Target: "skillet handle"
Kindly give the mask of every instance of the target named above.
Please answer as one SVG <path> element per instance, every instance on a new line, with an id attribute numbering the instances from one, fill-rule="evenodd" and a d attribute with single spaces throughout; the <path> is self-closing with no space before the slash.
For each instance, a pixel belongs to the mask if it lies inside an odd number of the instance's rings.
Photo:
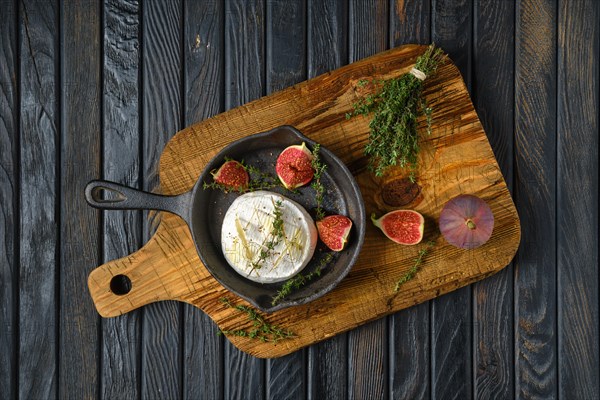
<path id="1" fill-rule="evenodd" d="M 95 208 L 109 210 L 133 210 L 142 209 L 168 211 L 179 216 L 189 224 L 191 214 L 192 202 L 192 194 L 193 190 L 176 196 L 166 196 L 143 191 L 114 182 L 102 180 L 93 180 L 86 185 L 85 192 L 85 197 L 88 204 Z"/>

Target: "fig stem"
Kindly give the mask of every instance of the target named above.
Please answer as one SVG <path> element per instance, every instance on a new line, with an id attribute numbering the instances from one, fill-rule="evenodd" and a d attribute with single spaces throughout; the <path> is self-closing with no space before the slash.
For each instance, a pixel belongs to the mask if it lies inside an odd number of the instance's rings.
<path id="1" fill-rule="evenodd" d="M 466 224 L 468 228 L 472 230 L 476 228 L 476 226 L 472 219 L 467 219 Z"/>

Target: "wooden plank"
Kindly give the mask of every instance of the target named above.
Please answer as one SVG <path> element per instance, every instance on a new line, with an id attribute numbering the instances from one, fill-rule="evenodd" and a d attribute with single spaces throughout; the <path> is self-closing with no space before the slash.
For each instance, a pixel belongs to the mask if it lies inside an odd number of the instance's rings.
<path id="1" fill-rule="evenodd" d="M 348 31 L 348 3 L 332 0 L 307 0 L 307 76 L 311 78 L 340 67 L 348 63 L 348 47 L 347 43 Z"/>
<path id="2" fill-rule="evenodd" d="M 266 76 L 267 94 L 281 90 L 306 79 L 306 0 L 284 0 L 276 2 L 267 2 L 266 9 Z"/>
<path id="3" fill-rule="evenodd" d="M 514 35 L 515 5 L 511 2 L 488 0 L 482 0 L 475 3 L 474 18 L 474 89 L 473 94 L 475 107 L 486 132 L 508 186 L 511 190 L 513 178 L 514 86 Z M 508 399 L 514 397 L 513 286 L 513 267 L 510 265 L 497 274 L 473 285 L 473 333 L 474 357 L 473 396 L 477 398 L 487 398 Z"/>
<path id="4" fill-rule="evenodd" d="M 19 251 L 18 228 L 20 219 L 18 198 L 20 190 L 19 151 L 19 94 L 18 56 L 19 56 L 17 23 L 18 15 L 18 2 L 10 0 L 3 0 L 0 4 L 2 11 L 0 15 L 0 189 L 0 237 L 4 238 L 0 242 L 0 303 L 4 306 L 0 307 L 0 392 L 8 399 L 16 399 L 18 395 L 18 368 L 17 361 L 19 332 L 18 323 L 18 269 Z"/>
<path id="5" fill-rule="evenodd" d="M 101 52 L 101 6 L 97 1 L 63 1 L 61 18 L 62 36 L 62 88 L 61 155 L 60 220 L 61 224 L 60 297 L 59 325 L 60 329 L 59 354 L 59 398 L 92 398 L 97 396 L 99 388 L 99 347 L 98 338 L 99 322 L 86 286 L 88 269 L 99 261 L 98 213 L 82 201 L 82 190 L 89 181 L 100 176 L 101 134 L 101 71 L 102 67 Z"/>
<path id="6" fill-rule="evenodd" d="M 104 6 L 104 61 L 103 146 L 103 178 L 134 187 L 141 187 L 140 174 L 140 131 L 139 127 L 140 105 L 139 81 L 140 65 L 140 7 L 137 0 L 107 0 Z M 141 353 L 141 311 L 118 318 L 102 320 L 102 361 L 100 397 L 105 399 L 126 398 L 139 398 L 139 384 Z M 136 211 L 111 211 L 103 213 L 102 231 L 103 239 L 103 260 L 111 260 L 132 252 L 140 247 L 142 226 L 141 213 Z"/>
<path id="7" fill-rule="evenodd" d="M 184 60 L 185 126 L 200 121 L 224 111 L 224 29 L 225 9 L 223 1 L 208 2 L 196 1 L 185 1 L 184 6 Z M 199 399 L 223 399 L 223 338 L 215 333 L 219 330 L 210 317 L 187 303 L 184 307 L 184 333 L 183 398 L 192 400 Z"/>
<path id="8" fill-rule="evenodd" d="M 226 9 L 225 30 L 225 80 L 226 84 L 225 103 L 225 108 L 230 109 L 262 96 L 266 89 L 265 74 L 265 0 L 228 0 L 225 4 Z M 226 340 L 224 348 L 224 399 L 244 399 L 249 393 L 252 398 L 261 399 L 266 397 L 265 371 L 266 361 L 257 359 L 242 352 Z"/>
<path id="9" fill-rule="evenodd" d="M 275 2 L 267 2 L 266 9 L 266 83 L 267 95 L 285 88 L 306 79 L 306 7 L 305 0 L 286 0 Z M 306 350 L 300 350 L 283 357 L 267 360 L 266 365 L 266 399 L 303 399 L 307 396 L 305 392 L 306 376 Z"/>
<path id="10" fill-rule="evenodd" d="M 389 397 L 393 399 L 425 399 L 430 397 L 430 344 L 429 335 L 431 302 L 425 302 L 392 315 L 388 318 L 389 322 L 390 392 Z M 429 2 L 408 2 L 394 2 L 391 12 L 390 27 L 390 45 L 395 47 L 405 43 L 415 43 L 428 44 L 431 40 L 431 11 Z"/>
<path id="11" fill-rule="evenodd" d="M 555 0 L 526 0 L 519 3 L 516 11 L 515 84 L 515 142 L 514 146 L 515 172 L 515 201 L 522 221 L 523 239 L 515 261 L 515 279 L 514 296 L 515 318 L 514 322 L 515 338 L 515 396 L 521 398 L 557 398 L 556 321 L 556 195 L 556 120 L 557 9 Z"/>
<path id="12" fill-rule="evenodd" d="M 340 67 L 348 62 L 348 49 L 347 42 L 348 28 L 347 24 L 348 12 L 347 3 L 336 0 L 310 0 L 308 4 L 307 21 L 307 67 L 309 79 Z M 347 334 L 343 333 L 325 341 L 312 346 L 308 349 L 307 390 L 308 398 L 317 400 L 322 398 L 335 399 L 343 399 L 347 397 L 347 349 L 348 345 Z"/>
<path id="13" fill-rule="evenodd" d="M 165 144 L 177 130 L 181 128 L 182 116 L 182 88 L 181 84 L 182 48 L 182 14 L 183 8 L 181 0 L 151 0 L 143 3 L 142 9 L 143 17 L 142 47 L 143 61 L 143 145 L 142 154 L 143 188 L 148 191 L 160 191 L 157 167 L 160 154 Z M 182 306 L 174 302 L 161 302 L 146 308 L 143 317 L 141 381 L 141 398 L 180 398 L 182 390 L 182 316 Z M 161 213 L 150 213 L 151 217 L 145 217 L 143 231 L 145 241 L 149 238 L 154 231 L 157 219 Z"/>
<path id="14" fill-rule="evenodd" d="M 59 143 L 56 82 L 58 75 L 56 68 L 59 31 L 58 26 L 58 3 L 53 1 L 39 2 L 24 0 L 21 4 L 21 121 L 21 186 L 20 197 L 22 204 L 27 204 L 21 211 L 20 231 L 21 241 L 20 245 L 19 320 L 20 343 L 19 348 L 19 397 L 24 398 L 53 398 L 57 392 L 56 288 L 58 240 L 57 219 L 56 209 L 58 200 L 56 166 Z"/>
<path id="15" fill-rule="evenodd" d="M 348 398 L 383 398 L 387 395 L 388 375 L 388 345 L 387 318 L 383 318 L 362 326 L 348 333 Z M 389 11 L 389 2 L 384 0 L 358 1 L 351 0 L 349 11 L 349 62 L 353 62 L 384 50 L 388 47 Z"/>
<path id="16" fill-rule="evenodd" d="M 598 247 L 598 187 L 599 77 L 600 2 L 594 1 L 573 1 L 565 0 L 558 5 L 558 47 L 557 168 L 557 237 L 558 373 L 558 396 L 564 398 L 568 397 L 594 399 L 600 398 L 600 374 L 599 357 L 600 351 Z"/>
<path id="17" fill-rule="evenodd" d="M 433 301 L 430 332 L 431 336 L 431 398 L 444 398 L 450 396 L 457 398 L 472 398 L 472 388 L 470 384 L 472 379 L 471 291 L 471 287 L 465 287 Z M 446 51 L 459 69 L 469 90 L 471 81 L 472 5 L 468 0 L 435 0 L 432 4 L 432 40 Z M 456 178 L 468 182 L 471 177 L 461 176 Z"/>
<path id="18" fill-rule="evenodd" d="M 249 101 L 263 96 L 266 88 L 265 75 L 265 28 L 264 24 L 265 12 L 265 4 L 264 0 L 245 1 L 241 0 L 227 0 L 225 4 L 226 8 L 225 33 L 225 44 L 226 48 L 225 61 L 226 94 L 225 103 L 227 109 L 233 108 Z"/>
<path id="19" fill-rule="evenodd" d="M 429 44 L 431 40 L 431 6 L 430 2 L 418 1 L 393 1 L 390 13 L 390 42 L 394 47 L 398 45 L 415 43 L 420 44 Z"/>

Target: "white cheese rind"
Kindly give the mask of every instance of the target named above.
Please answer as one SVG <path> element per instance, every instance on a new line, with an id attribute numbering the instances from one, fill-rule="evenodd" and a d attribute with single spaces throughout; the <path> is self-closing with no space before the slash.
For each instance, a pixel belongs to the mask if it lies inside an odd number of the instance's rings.
<path id="1" fill-rule="evenodd" d="M 239 196 L 232 204 L 226 213 L 223 222 L 221 236 L 222 251 L 229 265 L 237 272 L 248 279 L 262 283 L 269 283 L 287 280 L 305 267 L 313 256 L 318 238 L 317 230 L 311 217 L 301 205 L 277 193 L 266 191 L 256 191 Z M 282 214 L 284 237 L 278 240 L 272 235 L 275 206 L 278 201 L 282 201 L 280 208 Z M 267 245 L 270 241 L 277 243 L 272 250 L 267 250 Z M 261 251 L 266 252 L 266 257 L 261 258 Z"/>

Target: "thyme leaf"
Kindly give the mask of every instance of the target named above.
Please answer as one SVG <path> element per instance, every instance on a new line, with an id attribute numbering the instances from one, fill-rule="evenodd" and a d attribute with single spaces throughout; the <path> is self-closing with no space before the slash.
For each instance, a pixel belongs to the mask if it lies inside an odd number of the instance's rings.
<path id="1" fill-rule="evenodd" d="M 294 291 L 299 289 L 307 283 L 316 278 L 320 276 L 323 269 L 333 260 L 333 256 L 331 253 L 327 253 L 320 261 L 317 267 L 311 272 L 305 275 L 301 273 L 299 273 L 292 278 L 286 281 L 282 286 L 273 299 L 271 304 L 274 305 L 278 304 L 278 303 Z"/>
<path id="2" fill-rule="evenodd" d="M 354 111 L 346 115 L 347 119 L 357 115 L 373 115 L 369 124 L 370 132 L 368 143 L 365 147 L 365 153 L 369 158 L 368 168 L 378 176 L 382 176 L 386 168 L 397 165 L 409 168 L 411 181 L 414 181 L 418 158 L 419 148 L 417 126 L 417 118 L 424 114 L 427 119 L 427 132 L 431 133 L 431 121 L 432 109 L 427 106 L 426 100 L 422 95 L 424 82 L 409 72 L 398 78 L 372 82 L 377 89 L 375 93 L 371 93 L 359 99 L 353 106 Z M 434 73 L 439 65 L 445 62 L 446 57 L 441 49 L 432 44 L 427 49 L 416 61 L 415 68 L 428 76 Z M 358 88 L 366 85 L 362 80 L 357 83 Z"/>
<path id="3" fill-rule="evenodd" d="M 218 300 L 228 308 L 233 308 L 247 315 L 248 319 L 252 322 L 252 329 L 219 330 L 216 334 L 221 335 L 243 337 L 259 340 L 263 342 L 277 342 L 280 340 L 297 337 L 294 333 L 288 330 L 285 330 L 278 326 L 270 323 L 260 314 L 254 309 L 250 307 L 242 305 L 234 305 L 230 299 L 224 297 Z"/>
<path id="4" fill-rule="evenodd" d="M 274 202 L 273 216 L 274 217 L 271 230 L 269 234 L 270 238 L 264 245 L 264 248 L 260 251 L 258 260 L 251 264 L 253 270 L 261 268 L 265 261 L 271 254 L 275 248 L 281 241 L 285 234 L 283 216 L 282 203 L 281 199 Z"/>
<path id="5" fill-rule="evenodd" d="M 311 165 L 314 170 L 313 182 L 311 183 L 311 187 L 315 190 L 316 210 L 316 220 L 322 220 L 325 216 L 322 206 L 323 201 L 325 192 L 325 188 L 321 181 L 322 176 L 328 165 L 322 163 L 319 152 L 320 152 L 320 144 L 316 144 L 312 151 L 312 158 Z"/>
<path id="6" fill-rule="evenodd" d="M 419 250 L 417 257 L 414 260 L 414 262 L 410 269 L 397 281 L 394 288 L 394 292 L 398 292 L 403 284 L 413 279 L 417 272 L 419 271 L 425 257 L 433 247 L 436 243 L 430 240 L 423 249 Z"/>

